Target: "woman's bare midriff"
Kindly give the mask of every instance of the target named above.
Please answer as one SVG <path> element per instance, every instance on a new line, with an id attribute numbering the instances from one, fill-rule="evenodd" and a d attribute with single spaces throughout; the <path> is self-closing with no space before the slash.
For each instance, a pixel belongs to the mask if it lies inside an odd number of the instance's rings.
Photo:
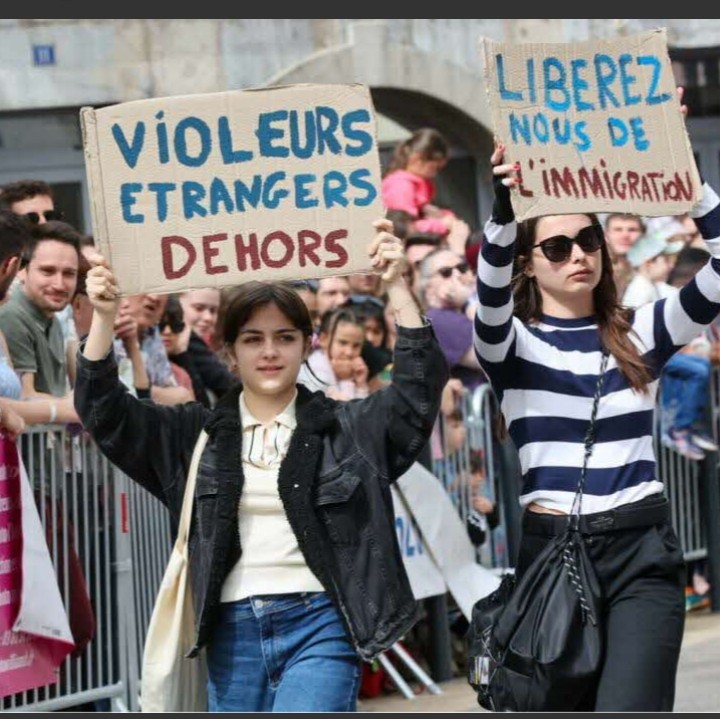
<path id="1" fill-rule="evenodd" d="M 540 513 L 558 515 L 565 515 L 568 513 L 558 510 L 544 507 L 534 502 L 527 506 L 527 510 L 536 513 Z"/>

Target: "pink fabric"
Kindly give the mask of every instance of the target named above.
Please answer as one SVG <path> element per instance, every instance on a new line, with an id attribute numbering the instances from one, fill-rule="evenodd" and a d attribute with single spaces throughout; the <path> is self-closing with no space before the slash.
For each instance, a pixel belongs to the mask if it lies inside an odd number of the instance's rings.
<path id="1" fill-rule="evenodd" d="M 0 698 L 28 689 L 57 682 L 59 667 L 74 645 L 68 642 L 15 630 L 21 605 L 23 588 L 23 548 L 28 538 L 24 537 L 23 512 L 20 468 L 16 444 L 4 435 L 0 435 L 0 599 Z M 41 525 L 38 518 L 37 529 Z"/>
<path id="2" fill-rule="evenodd" d="M 406 212 L 416 219 L 415 227 L 418 232 L 430 232 L 443 235 L 447 234 L 448 230 L 444 222 L 439 218 L 422 218 L 422 211 L 425 205 L 432 203 L 435 195 L 435 189 L 432 181 L 405 170 L 396 170 L 385 177 L 382 182 L 382 198 L 387 209 L 400 210 Z"/>

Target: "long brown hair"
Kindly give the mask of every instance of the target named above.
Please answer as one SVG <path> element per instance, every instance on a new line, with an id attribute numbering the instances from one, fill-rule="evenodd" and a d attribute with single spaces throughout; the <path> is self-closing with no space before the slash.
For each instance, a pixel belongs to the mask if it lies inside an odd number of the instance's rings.
<path id="1" fill-rule="evenodd" d="M 429 160 L 442 159 L 448 156 L 449 150 L 447 142 L 441 133 L 431 128 L 420 128 L 404 141 L 397 144 L 394 150 L 393 155 L 385 175 L 394 171 L 406 168 L 410 157 L 414 152 L 418 152 L 423 160 Z"/>
<path id="2" fill-rule="evenodd" d="M 652 377 L 637 348 L 629 337 L 632 327 L 632 311 L 619 306 L 612 265 L 606 242 L 601 246 L 601 276 L 593 292 L 594 309 L 600 336 L 601 346 L 616 359 L 620 371 L 626 378 L 633 389 L 639 392 L 646 392 Z M 539 321 L 542 314 L 542 297 L 535 278 L 527 275 L 525 270 L 531 260 L 532 246 L 536 240 L 537 224 L 541 218 L 535 217 L 518 224 L 515 275 L 513 279 L 513 288 L 516 316 L 523 322 Z M 586 214 L 590 221 L 600 227 L 597 217 L 593 214 Z"/>

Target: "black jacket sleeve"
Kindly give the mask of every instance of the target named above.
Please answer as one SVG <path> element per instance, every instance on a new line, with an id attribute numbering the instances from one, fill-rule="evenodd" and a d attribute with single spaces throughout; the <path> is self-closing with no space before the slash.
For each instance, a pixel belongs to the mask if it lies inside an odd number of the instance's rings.
<path id="1" fill-rule="evenodd" d="M 363 399 L 345 403 L 340 416 L 351 436 L 355 437 L 360 450 L 375 467 L 393 481 L 403 474 L 417 458 L 430 436 L 439 410 L 442 391 L 449 377 L 448 365 L 430 323 L 423 327 L 410 329 L 399 326 L 395 349 L 391 384 Z"/>
<path id="2" fill-rule="evenodd" d="M 131 395 L 119 380 L 116 361 L 112 350 L 103 360 L 91 361 L 84 357 L 81 347 L 77 356 L 77 376 L 74 394 L 74 404 L 82 423 L 102 452 L 116 467 L 172 508 L 181 502 L 193 449 L 207 415 L 203 407 L 198 402 L 175 406 L 158 405 L 149 400 L 139 400 Z"/>

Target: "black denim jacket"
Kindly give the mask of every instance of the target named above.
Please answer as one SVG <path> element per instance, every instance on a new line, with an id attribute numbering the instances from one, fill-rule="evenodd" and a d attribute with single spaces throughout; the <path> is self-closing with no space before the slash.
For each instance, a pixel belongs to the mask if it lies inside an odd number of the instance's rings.
<path id="1" fill-rule="evenodd" d="M 430 437 L 448 374 L 447 365 L 430 325 L 417 329 L 398 328 L 392 384 L 364 399 L 341 403 L 298 385 L 297 426 L 279 472 L 278 485 L 285 512 L 306 561 L 332 599 L 360 656 L 369 660 L 393 644 L 415 622 L 417 610 L 397 544 L 390 484 L 407 470 Z M 197 403 L 168 407 L 132 397 L 119 381 L 113 354 L 102 360 L 90 361 L 78 353 L 75 406 L 84 425 L 108 460 L 161 500 L 169 509 L 176 528 L 193 449 L 203 427 L 210 435 L 199 465 L 189 546 L 190 572 L 196 617 L 197 640 L 190 655 L 194 657 L 210 638 L 218 613 L 222 584 L 241 555 L 237 513 L 244 480 L 241 456 L 240 385 L 229 391 L 212 412 Z"/>

